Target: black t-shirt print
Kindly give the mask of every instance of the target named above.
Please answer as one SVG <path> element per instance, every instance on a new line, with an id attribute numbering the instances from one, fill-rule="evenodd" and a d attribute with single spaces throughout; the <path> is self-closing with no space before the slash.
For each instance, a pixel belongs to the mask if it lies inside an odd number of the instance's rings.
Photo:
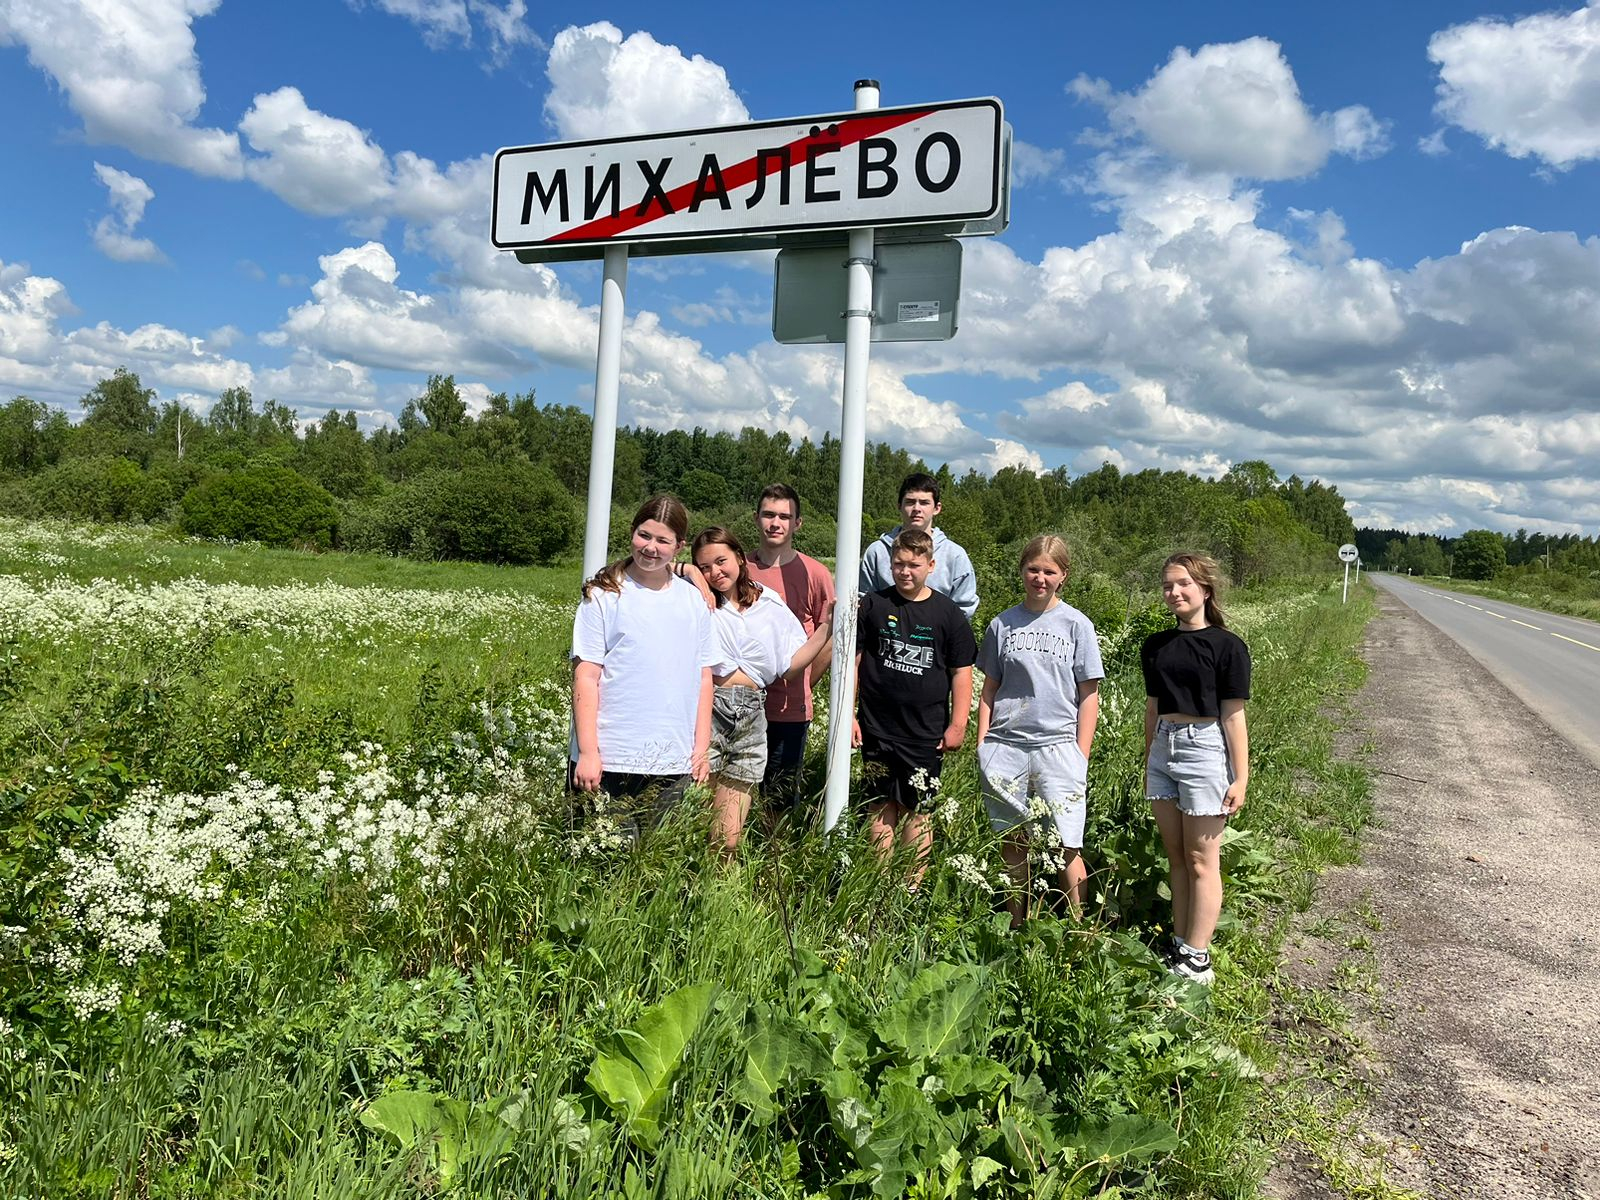
<path id="1" fill-rule="evenodd" d="M 1200 717 L 1219 717 L 1221 700 L 1250 698 L 1251 662 L 1247 645 L 1233 632 L 1213 625 L 1195 630 L 1174 628 L 1155 633 L 1145 640 L 1140 653 L 1147 696 L 1156 697 L 1159 713 L 1179 713 Z"/>
<path id="2" fill-rule="evenodd" d="M 935 591 L 922 601 L 907 601 L 893 587 L 862 596 L 857 627 L 857 649 L 861 656 L 859 691 L 859 718 L 864 733 L 879 741 L 929 751 L 937 744 L 949 720 L 950 672 L 975 663 L 977 647 L 970 625 L 955 602 Z"/>

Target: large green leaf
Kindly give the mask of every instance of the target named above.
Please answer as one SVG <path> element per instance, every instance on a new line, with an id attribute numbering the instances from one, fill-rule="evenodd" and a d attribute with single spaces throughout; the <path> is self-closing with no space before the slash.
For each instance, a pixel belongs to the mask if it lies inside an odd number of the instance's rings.
<path id="1" fill-rule="evenodd" d="M 901 1051 L 908 1060 L 924 1060 L 937 1055 L 971 1052 L 983 1030 L 984 990 L 988 974 L 982 967 L 942 962 L 922 971 L 911 983 L 906 995 L 883 1012 L 876 1029 L 883 1042 Z"/>
<path id="2" fill-rule="evenodd" d="M 1121 1115 L 1101 1125 L 1083 1126 L 1069 1142 L 1079 1148 L 1085 1158 L 1117 1162 L 1133 1162 L 1173 1152 L 1179 1145 L 1178 1135 L 1171 1125 L 1159 1120 L 1133 1115 Z"/>
<path id="3" fill-rule="evenodd" d="M 990 1058 L 965 1055 L 949 1055 L 930 1065 L 930 1073 L 923 1083 L 923 1090 L 936 1100 L 947 1101 L 972 1095 L 993 1096 L 1013 1079 L 1011 1071 L 1001 1063 Z"/>
<path id="4" fill-rule="evenodd" d="M 754 1011 L 746 1033 L 746 1063 L 744 1075 L 736 1090 L 737 1097 L 749 1107 L 758 1123 L 766 1123 L 776 1114 L 775 1096 L 778 1091 L 826 1069 L 827 1058 L 814 1036 L 802 1023 L 786 1014 L 775 1012 L 767 1005 L 762 1005 Z"/>
<path id="5" fill-rule="evenodd" d="M 885 1073 L 878 1090 L 876 1119 L 867 1143 L 855 1151 L 859 1164 L 874 1171 L 873 1193 L 882 1197 L 897 1197 L 904 1194 L 908 1179 L 919 1170 L 934 1165 L 940 1152 L 951 1140 L 936 1111 L 907 1068 L 897 1068 Z"/>
<path id="6" fill-rule="evenodd" d="M 469 1157 L 497 1153 L 513 1134 L 523 1100 L 515 1097 L 500 1108 L 516 1107 L 508 1119 L 498 1119 L 489 1106 L 474 1106 L 462 1100 L 423 1091 L 397 1091 L 378 1098 L 360 1114 L 363 1126 L 385 1135 L 405 1152 L 425 1152 L 444 1189 L 452 1186 L 461 1167 Z"/>
<path id="7" fill-rule="evenodd" d="M 652 1150 L 660 1140 L 660 1116 L 674 1076 L 681 1066 L 689 1043 L 711 1009 L 715 984 L 701 983 L 679 989 L 645 1012 L 633 1028 L 617 1031 L 607 1052 L 598 1055 L 587 1076 L 588 1084 L 625 1124 L 637 1143 Z"/>

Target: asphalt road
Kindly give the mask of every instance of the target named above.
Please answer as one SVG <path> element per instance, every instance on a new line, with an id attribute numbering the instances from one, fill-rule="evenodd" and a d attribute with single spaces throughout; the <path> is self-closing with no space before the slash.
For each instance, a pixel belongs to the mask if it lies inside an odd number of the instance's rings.
<path id="1" fill-rule="evenodd" d="M 1385 589 L 1457 643 L 1593 762 L 1600 766 L 1600 623 L 1554 614 L 1465 593 L 1456 593 L 1382 572 L 1372 572 L 1367 579 Z M 1437 701 L 1448 705 L 1450 697 L 1442 694 Z"/>

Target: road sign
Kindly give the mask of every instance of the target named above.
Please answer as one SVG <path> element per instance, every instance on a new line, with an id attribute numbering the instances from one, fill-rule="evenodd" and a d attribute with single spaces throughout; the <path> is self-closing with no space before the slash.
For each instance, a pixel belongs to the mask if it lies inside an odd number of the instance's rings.
<path id="1" fill-rule="evenodd" d="M 1350 564 L 1358 561 L 1358 548 L 1353 544 L 1347 543 L 1340 546 L 1338 550 L 1338 557 L 1344 565 L 1344 577 L 1341 603 L 1346 603 L 1348 599 Z"/>
<path id="2" fill-rule="evenodd" d="M 879 244 L 874 248 L 871 341 L 917 341 L 949 339 L 955 333 L 960 286 L 961 244 L 952 237 L 932 241 Z M 829 247 L 792 247 L 780 251 L 775 263 L 773 321 L 774 338 L 782 344 L 844 343 L 845 339 L 846 280 L 844 270 L 849 250 L 842 244 Z"/>
<path id="3" fill-rule="evenodd" d="M 900 226 L 961 226 L 960 232 L 997 233 L 1005 227 L 1006 141 L 1002 105 L 994 97 L 658 134 L 502 149 L 495 155 L 492 241 L 500 249 L 520 249 L 525 262 L 548 257 L 599 257 L 607 245 L 645 242 L 657 247 L 678 241 L 684 249 L 747 249 L 761 239 L 771 246 L 813 240 L 819 231 Z"/>

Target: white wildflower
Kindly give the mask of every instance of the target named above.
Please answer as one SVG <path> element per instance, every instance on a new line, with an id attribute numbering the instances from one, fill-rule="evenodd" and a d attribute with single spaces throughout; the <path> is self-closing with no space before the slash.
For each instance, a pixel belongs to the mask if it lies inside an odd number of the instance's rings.
<path id="1" fill-rule="evenodd" d="M 971 854 L 961 853 L 952 856 L 949 860 L 949 865 L 960 880 L 978 888 L 985 889 L 989 887 L 989 864 L 984 860 L 980 860 Z"/>

